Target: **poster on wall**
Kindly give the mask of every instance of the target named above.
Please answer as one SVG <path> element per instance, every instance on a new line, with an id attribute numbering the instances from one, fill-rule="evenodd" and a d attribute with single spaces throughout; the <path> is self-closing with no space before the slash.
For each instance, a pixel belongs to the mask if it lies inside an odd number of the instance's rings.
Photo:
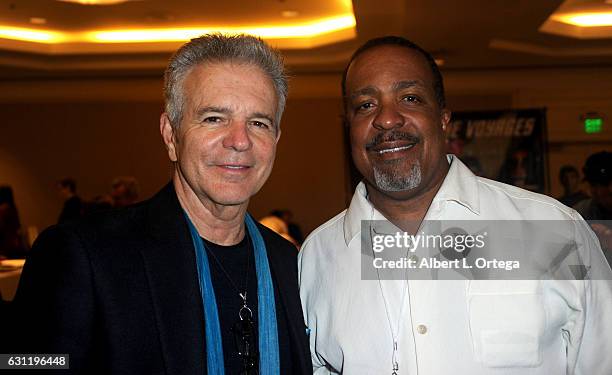
<path id="1" fill-rule="evenodd" d="M 545 193 L 548 185 L 547 177 L 548 161 L 547 156 L 546 109 L 522 109 L 517 110 L 482 111 L 474 112 L 453 112 L 450 124 L 446 127 L 447 148 L 448 152 L 456 155 L 477 175 L 513 185 L 536 192 Z"/>

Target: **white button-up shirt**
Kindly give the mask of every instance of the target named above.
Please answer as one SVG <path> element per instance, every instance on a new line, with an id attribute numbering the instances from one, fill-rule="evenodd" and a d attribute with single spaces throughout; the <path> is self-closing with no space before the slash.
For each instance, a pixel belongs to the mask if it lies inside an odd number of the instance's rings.
<path id="1" fill-rule="evenodd" d="M 450 169 L 426 216 L 426 220 L 572 220 L 581 228 L 578 240 L 590 252 L 582 255 L 588 263 L 597 268 L 598 280 L 478 280 L 362 280 L 361 275 L 361 220 L 385 219 L 368 201 L 365 184 L 359 184 L 348 209 L 315 230 L 305 242 L 299 256 L 300 291 L 306 323 L 310 330 L 310 344 L 315 374 L 391 374 L 393 366 L 393 327 L 398 321 L 396 358 L 399 375 L 490 375 L 612 375 L 612 273 L 591 230 L 575 211 L 546 196 L 476 176 L 456 158 L 449 156 Z"/>

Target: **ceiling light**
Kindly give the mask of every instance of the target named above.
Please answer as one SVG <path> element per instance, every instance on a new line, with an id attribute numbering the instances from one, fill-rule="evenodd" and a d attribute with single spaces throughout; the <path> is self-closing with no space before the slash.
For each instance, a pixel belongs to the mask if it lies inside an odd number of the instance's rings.
<path id="1" fill-rule="evenodd" d="M 356 32 L 356 22 L 353 13 L 346 13 L 333 17 L 316 19 L 308 22 L 294 22 L 257 26 L 205 26 L 194 28 L 140 29 L 123 29 L 76 31 L 45 30 L 33 28 L 19 28 L 7 25 L 0 25 L 0 39 L 4 39 L 28 42 L 31 44 L 16 44 L 12 47 L 23 51 L 56 54 L 80 53 L 96 51 L 105 53 L 110 52 L 135 52 L 130 44 L 142 44 L 138 47 L 138 51 L 173 51 L 178 44 L 211 32 L 219 32 L 229 34 L 249 34 L 258 36 L 266 40 L 277 48 L 290 49 L 306 49 L 355 38 Z"/>
<path id="2" fill-rule="evenodd" d="M 50 31 L 32 29 L 12 27 L 6 26 L 0 26 L 0 38 L 45 43 L 55 43 L 63 41 L 63 34 L 61 33 Z"/>
<path id="3" fill-rule="evenodd" d="M 183 42 L 207 33 L 216 32 L 231 34 L 249 34 L 258 36 L 264 39 L 306 39 L 354 29 L 356 22 L 353 14 L 323 19 L 312 22 L 299 24 L 255 27 L 215 27 L 191 28 L 148 29 L 132 30 L 112 30 L 85 32 L 64 32 L 6 26 L 0 25 L 0 38 L 43 43 L 84 42 L 107 43 L 132 43 L 155 42 Z"/>
<path id="4" fill-rule="evenodd" d="M 242 33 L 256 35 L 265 39 L 308 38 L 343 30 L 354 28 L 356 24 L 355 17 L 351 14 L 336 17 L 323 19 L 312 22 L 293 25 L 286 25 L 255 27 L 216 27 L 194 28 L 154 29 L 126 30 L 118 30 L 100 31 L 88 33 L 87 40 L 95 42 L 104 43 L 162 42 L 183 41 L 211 32 L 218 32 L 232 34 L 238 34 Z"/>
<path id="5" fill-rule="evenodd" d="M 561 22 L 568 24 L 584 27 L 591 27 L 612 26 L 612 12 L 602 12 L 600 13 L 576 13 L 564 14 L 556 16 L 555 19 Z"/>
<path id="6" fill-rule="evenodd" d="M 30 23 L 38 25 L 46 24 L 47 22 L 48 21 L 44 18 L 40 17 L 32 17 L 29 19 Z"/>
<path id="7" fill-rule="evenodd" d="M 282 17 L 289 18 L 293 18 L 298 16 L 299 14 L 299 12 L 291 10 L 286 10 L 281 12 Z"/>
<path id="8" fill-rule="evenodd" d="M 59 1 L 63 2 L 74 3 L 84 5 L 111 5 L 118 4 L 130 1 L 134 1 L 132 0 L 56 0 Z"/>

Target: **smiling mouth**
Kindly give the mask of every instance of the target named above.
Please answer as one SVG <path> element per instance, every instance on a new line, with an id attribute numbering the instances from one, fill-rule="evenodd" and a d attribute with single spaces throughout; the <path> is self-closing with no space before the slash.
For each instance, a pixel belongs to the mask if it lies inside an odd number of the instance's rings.
<path id="1" fill-rule="evenodd" d="M 245 169 L 249 168 L 248 166 L 244 166 L 228 165 L 222 165 L 222 167 L 230 169 L 234 169 L 238 170 L 241 169 Z"/>
<path id="2" fill-rule="evenodd" d="M 381 132 L 375 135 L 365 146 L 366 151 L 385 158 L 394 157 L 393 155 L 397 153 L 407 152 L 412 148 L 420 143 L 421 141 L 420 137 L 407 132 L 396 131 L 385 133 Z"/>
<path id="3" fill-rule="evenodd" d="M 411 144 L 411 145 L 395 147 L 382 149 L 376 151 L 379 155 L 383 155 L 384 154 L 398 152 L 407 150 L 412 148 L 416 145 L 415 144 Z"/>
<path id="4" fill-rule="evenodd" d="M 251 165 L 231 164 L 217 164 L 216 166 L 221 169 L 231 173 L 232 172 L 245 172 L 251 169 Z"/>

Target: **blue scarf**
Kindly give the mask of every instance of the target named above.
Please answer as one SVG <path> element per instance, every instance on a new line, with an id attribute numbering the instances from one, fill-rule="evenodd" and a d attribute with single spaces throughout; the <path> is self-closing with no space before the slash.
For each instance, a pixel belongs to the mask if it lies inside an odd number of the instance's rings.
<path id="1" fill-rule="evenodd" d="M 245 218 L 246 226 L 251 239 L 254 250 L 254 254 L 257 277 L 259 346 L 259 363 L 261 375 L 279 375 L 280 363 L 274 290 L 264 241 L 252 217 L 248 213 Z M 202 240 L 194 225 L 185 212 L 195 250 L 200 290 L 203 304 L 206 341 L 207 375 L 224 375 L 225 372 L 221 333 L 217 305 L 209 267 L 208 257 Z"/>

